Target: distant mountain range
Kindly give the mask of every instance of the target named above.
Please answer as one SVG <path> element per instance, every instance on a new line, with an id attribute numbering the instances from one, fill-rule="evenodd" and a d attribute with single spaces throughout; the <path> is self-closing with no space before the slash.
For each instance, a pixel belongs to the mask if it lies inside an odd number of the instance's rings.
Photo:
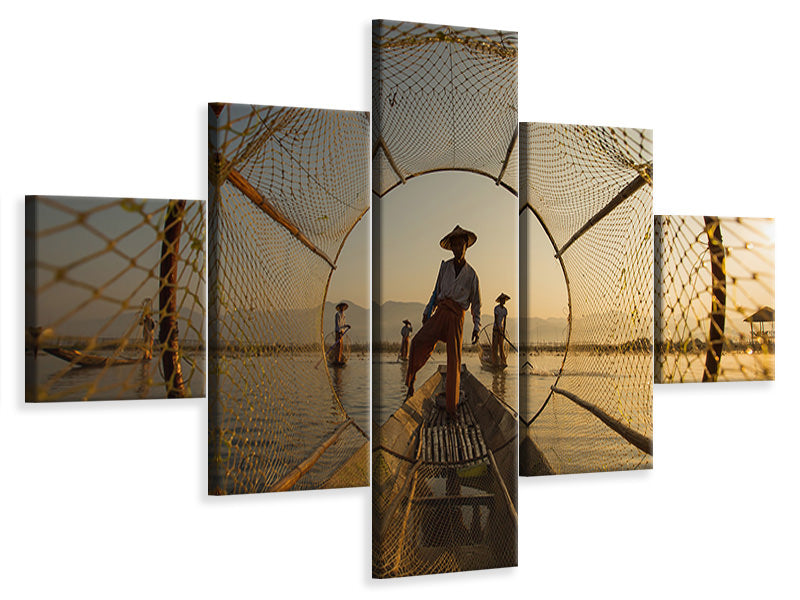
<path id="1" fill-rule="evenodd" d="M 379 330 L 380 342 L 400 342 L 400 331 L 403 326 L 402 322 L 405 318 L 410 321 L 415 332 L 421 328 L 424 304 L 415 302 L 398 302 L 390 301 L 381 305 L 373 304 L 373 308 L 378 316 L 380 325 Z M 528 331 L 531 332 L 529 338 L 530 342 L 564 342 L 567 326 L 567 319 L 551 318 L 546 319 L 536 318 L 528 318 L 527 323 Z M 517 339 L 516 333 L 519 320 L 515 318 L 509 318 L 507 322 L 507 338 L 516 345 Z M 472 316 L 468 311 L 465 315 L 464 330 L 464 338 L 468 339 L 472 332 Z M 493 314 L 481 314 L 481 327 L 492 324 L 494 318 Z"/>
<path id="2" fill-rule="evenodd" d="M 218 328 L 223 338 L 244 343 L 269 344 L 314 344 L 318 342 L 320 327 L 320 308 L 311 308 L 286 310 L 270 314 L 257 310 L 239 310 L 235 319 L 229 314 L 223 316 Z M 374 304 L 376 333 L 380 336 L 380 343 L 399 343 L 404 318 L 410 319 L 415 333 L 421 328 L 424 305 L 418 302 L 403 302 L 389 301 L 379 306 Z M 507 328 L 509 340 L 516 344 L 519 338 L 516 333 L 518 324 L 527 327 L 529 343 L 563 343 L 567 332 L 568 322 L 566 318 L 529 318 L 522 322 L 515 318 L 509 318 Z M 608 314 L 601 318 L 593 317 L 593 328 L 582 327 L 587 319 L 576 319 L 572 342 L 614 343 L 619 332 L 614 329 L 614 323 L 624 323 L 619 315 Z M 349 304 L 345 321 L 350 325 L 349 337 L 352 344 L 369 343 L 370 315 L 367 309 L 349 300 L 343 300 Z M 107 324 L 111 314 L 72 321 L 62 325 L 56 333 L 61 336 L 90 336 Z M 102 334 L 104 338 L 120 337 L 138 316 L 136 311 L 130 310 L 114 320 Z M 194 329 L 202 329 L 202 319 L 200 313 L 181 310 L 181 336 L 195 341 L 198 337 L 186 324 L 190 320 Z M 329 336 L 334 330 L 335 302 L 326 302 L 322 322 L 324 335 Z M 602 340 L 581 340 L 584 331 L 597 332 L 597 323 L 608 323 L 610 328 Z M 467 340 L 472 330 L 471 316 L 468 312 L 465 316 L 464 336 Z M 493 315 L 484 313 L 481 317 L 481 327 L 492 324 Z"/>
<path id="3" fill-rule="evenodd" d="M 92 337 L 105 327 L 98 337 L 105 338 L 121 338 L 133 325 L 132 338 L 141 337 L 142 333 L 141 327 L 135 323 L 139 318 L 140 314 L 138 308 L 127 310 L 115 317 L 113 313 L 108 313 L 101 316 L 68 320 L 59 326 L 55 332 L 55 336 L 76 337 Z M 178 326 L 180 338 L 198 342 L 197 331 L 204 331 L 205 326 L 203 316 L 199 312 L 182 309 L 179 313 L 179 321 Z"/>

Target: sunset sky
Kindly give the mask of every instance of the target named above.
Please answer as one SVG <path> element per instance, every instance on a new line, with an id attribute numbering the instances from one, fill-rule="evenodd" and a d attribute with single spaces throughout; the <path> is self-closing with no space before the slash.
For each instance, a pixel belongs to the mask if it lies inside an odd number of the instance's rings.
<path id="1" fill-rule="evenodd" d="M 656 272 L 661 274 L 661 282 L 657 282 L 657 289 L 661 290 L 666 321 L 656 325 L 663 328 L 665 337 L 675 337 L 675 327 L 681 328 L 678 337 L 687 335 L 684 328 L 689 327 L 693 336 L 702 337 L 708 329 L 711 292 L 710 261 L 702 216 L 672 216 L 666 224 L 665 238 L 672 246 L 669 252 L 666 243 L 661 255 L 656 255 Z M 726 334 L 731 335 L 749 332 L 749 326 L 742 319 L 764 306 L 775 308 L 775 263 L 774 246 L 775 224 L 773 219 L 720 217 L 723 244 L 726 248 L 725 264 L 727 277 L 726 298 Z M 680 284 L 670 283 L 668 277 L 675 274 Z"/>
<path id="2" fill-rule="evenodd" d="M 516 284 L 517 226 L 528 237 L 527 256 L 530 280 L 529 316 L 544 318 L 567 318 L 566 284 L 552 247 L 537 219 L 527 210 L 519 217 L 516 201 L 508 191 L 494 185 L 488 178 L 466 173 L 445 172 L 426 175 L 411 180 L 384 196 L 383 224 L 372 224 L 380 230 L 384 253 L 381 274 L 382 303 L 388 300 L 426 303 L 432 290 L 440 261 L 451 258 L 452 254 L 441 249 L 437 242 L 457 224 L 477 232 L 480 240 L 467 251 L 467 259 L 477 270 L 481 284 L 483 312 L 487 314 L 487 299 L 492 301 L 502 291 L 512 295 L 510 291 Z M 327 295 L 333 303 L 346 298 L 366 308 L 369 296 L 368 283 L 369 224 L 366 216 L 356 226 L 344 246 Z M 507 305 L 511 315 L 517 316 L 519 293 Z M 426 240 L 418 244 L 413 240 Z"/>
<path id="3" fill-rule="evenodd" d="M 109 318 L 115 314 L 126 324 L 135 318 L 144 299 L 156 297 L 158 290 L 158 269 L 161 247 L 159 232 L 163 227 L 164 211 L 168 201 L 161 200 L 55 197 L 36 200 L 37 214 L 37 324 L 56 327 L 57 333 L 92 335 L 97 332 L 81 330 L 81 324 Z M 196 253 L 191 247 L 190 230 L 199 226 L 204 208 L 197 203 L 188 202 L 187 207 L 187 224 L 181 239 L 182 256 L 194 257 Z M 203 301 L 203 286 L 192 271 L 183 267 L 180 272 L 180 285 L 199 290 L 198 300 Z M 64 270 L 63 279 L 56 281 L 55 268 Z M 203 253 L 201 249 L 197 269 L 202 270 Z M 125 309 L 122 304 L 127 301 L 129 308 Z"/>
<path id="4" fill-rule="evenodd" d="M 495 304 L 494 300 L 502 291 L 512 297 L 506 305 L 510 317 L 517 316 L 519 297 L 517 289 L 518 247 L 518 202 L 515 196 L 486 177 L 462 172 L 444 172 L 430 174 L 411 179 L 376 202 L 382 202 L 381 222 L 373 224 L 380 236 L 379 293 L 378 302 L 399 301 L 427 303 L 433 290 L 441 261 L 452 259 L 452 253 L 441 248 L 438 242 L 457 225 L 477 233 L 477 242 L 467 250 L 466 260 L 477 272 L 480 283 L 483 314 L 491 314 Z"/>

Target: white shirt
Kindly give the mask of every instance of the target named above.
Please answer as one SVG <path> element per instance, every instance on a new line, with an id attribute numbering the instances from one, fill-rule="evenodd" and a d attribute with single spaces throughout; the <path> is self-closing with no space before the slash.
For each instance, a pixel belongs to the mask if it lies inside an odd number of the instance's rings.
<path id="1" fill-rule="evenodd" d="M 427 317 L 432 313 L 434 305 L 446 298 L 449 298 L 457 303 L 465 310 L 471 307 L 471 311 L 475 331 L 480 330 L 480 316 L 481 304 L 478 275 L 466 261 L 457 276 L 455 272 L 454 258 L 441 263 L 433 293 L 424 312 Z"/>
<path id="2" fill-rule="evenodd" d="M 503 305 L 497 304 L 494 309 L 494 328 L 503 332 L 505 331 L 506 323 L 507 309 Z"/>
<path id="3" fill-rule="evenodd" d="M 335 333 L 338 335 L 342 330 L 345 325 L 345 316 L 343 312 L 337 311 L 335 315 Z"/>

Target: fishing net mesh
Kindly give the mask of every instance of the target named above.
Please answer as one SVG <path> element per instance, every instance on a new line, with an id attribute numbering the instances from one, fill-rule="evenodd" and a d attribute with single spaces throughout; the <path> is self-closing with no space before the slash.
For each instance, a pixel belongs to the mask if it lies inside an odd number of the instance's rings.
<path id="1" fill-rule="evenodd" d="M 517 33 L 468 28 L 386 21 L 376 21 L 373 27 L 373 112 L 375 123 L 373 130 L 373 191 L 379 198 L 410 178 L 435 171 L 460 170 L 482 174 L 516 194 L 518 173 L 517 138 Z"/>
<path id="2" fill-rule="evenodd" d="M 159 200 L 30 196 L 26 200 L 26 400 L 35 401 L 147 398 L 200 395 L 204 392 L 205 252 L 205 219 L 203 203 L 180 200 Z"/>
<path id="3" fill-rule="evenodd" d="M 547 398 L 532 398 L 525 383 L 521 384 L 521 416 L 527 427 L 521 460 L 522 474 L 559 473 L 633 469 L 652 466 L 652 375 L 653 281 L 652 136 L 649 130 L 528 123 L 520 124 L 521 172 L 520 214 L 530 209 L 548 234 L 566 279 L 569 307 L 569 322 L 564 359 Z M 536 272 L 528 274 L 532 286 L 536 282 Z M 531 451 L 540 459 L 532 466 Z"/>
<path id="4" fill-rule="evenodd" d="M 655 382 L 661 383 L 774 379 L 774 222 L 770 219 L 687 216 L 655 216 Z"/>
<path id="5" fill-rule="evenodd" d="M 373 25 L 373 191 L 377 212 L 383 197 L 408 179 L 437 171 L 464 171 L 484 175 L 516 196 L 518 174 L 517 125 L 517 37 L 515 33 L 472 28 L 377 20 Z M 517 454 L 516 423 L 509 442 L 498 453 L 499 477 L 483 461 L 478 467 L 436 465 L 399 456 L 385 445 L 389 424 L 380 428 L 384 435 L 373 450 L 374 519 L 373 524 L 373 576 L 392 577 L 516 565 L 516 520 L 509 516 L 499 481 L 507 480 L 516 503 Z M 400 439 L 412 439 L 418 423 L 408 423 Z M 373 337 L 380 338 L 373 321 Z"/>
<path id="6" fill-rule="evenodd" d="M 368 485 L 368 460 L 362 448 L 367 442 L 366 423 L 358 424 L 348 415 L 333 384 L 325 354 L 322 319 L 329 282 L 345 239 L 369 207 L 368 184 L 369 118 L 368 113 L 215 103 L 209 110 L 210 283 L 209 287 L 211 348 L 209 358 L 209 493 L 227 494 L 321 488 L 334 479 L 339 486 Z M 355 456 L 363 457 L 360 466 L 347 462 Z"/>
<path id="7" fill-rule="evenodd" d="M 467 394 L 459 404 L 457 420 L 447 420 L 431 399 L 444 390 L 441 375 L 434 375 L 417 395 L 408 401 L 405 414 L 393 416 L 377 435 L 378 446 L 373 453 L 373 576 L 385 578 L 513 566 L 517 565 L 517 413 L 503 407 L 498 398 L 488 399 L 490 392 L 480 390 L 476 379 L 467 373 L 461 383 Z M 418 440 L 402 435 L 398 438 L 410 443 L 400 453 L 391 449 L 393 439 L 399 431 L 409 433 L 418 427 Z"/>

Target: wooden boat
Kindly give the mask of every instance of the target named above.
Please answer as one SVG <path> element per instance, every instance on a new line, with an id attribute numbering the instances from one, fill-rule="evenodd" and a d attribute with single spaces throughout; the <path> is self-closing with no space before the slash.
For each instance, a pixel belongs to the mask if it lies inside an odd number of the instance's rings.
<path id="1" fill-rule="evenodd" d="M 490 348 L 488 351 L 482 348 L 480 352 L 480 359 L 481 367 L 486 370 L 493 371 L 502 371 L 508 366 L 503 364 L 498 365 L 493 361 Z"/>
<path id="2" fill-rule="evenodd" d="M 43 348 L 43 350 L 51 355 L 71 363 L 76 366 L 85 367 L 99 367 L 123 365 L 138 363 L 144 360 L 144 358 L 106 357 L 102 356 L 87 354 L 75 349 L 55 347 Z"/>
<path id="3" fill-rule="evenodd" d="M 350 354 L 350 343 L 346 333 L 341 337 L 340 342 L 343 346 L 341 356 L 342 360 L 336 360 L 336 346 L 335 335 L 329 332 L 324 341 L 327 348 L 326 355 L 327 363 L 330 367 L 341 368 L 347 365 Z"/>
<path id="4" fill-rule="evenodd" d="M 493 358 L 492 347 L 493 325 L 490 324 L 485 326 L 480 333 L 479 357 L 482 368 L 489 371 L 503 371 L 507 366 L 507 364 L 496 364 Z M 502 342 L 506 358 L 512 350 L 517 351 L 509 342 L 506 338 Z"/>
<path id="5" fill-rule="evenodd" d="M 461 394 L 456 420 L 448 417 L 437 399 L 443 396 L 446 380 L 446 369 L 443 365 L 377 430 L 373 444 L 374 537 L 373 542 L 373 571 L 376 578 L 508 566 L 517 564 L 517 545 L 518 413 L 484 386 L 462 365 Z"/>

